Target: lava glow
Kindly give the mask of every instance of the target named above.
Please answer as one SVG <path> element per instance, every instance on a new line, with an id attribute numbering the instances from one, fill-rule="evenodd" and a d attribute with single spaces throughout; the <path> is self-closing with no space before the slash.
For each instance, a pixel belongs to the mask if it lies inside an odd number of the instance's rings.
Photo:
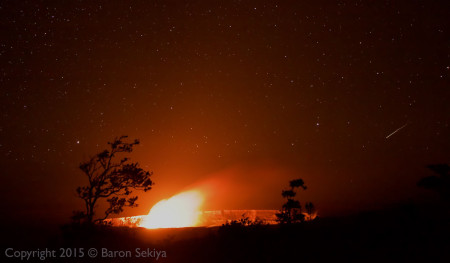
<path id="1" fill-rule="evenodd" d="M 139 226 L 151 229 L 160 228 L 171 228 L 188 227 L 197 226 L 201 212 L 200 208 L 203 203 L 204 197 L 199 191 L 188 191 L 187 192 L 183 192 L 168 199 L 164 199 L 153 206 L 148 214 Z"/>

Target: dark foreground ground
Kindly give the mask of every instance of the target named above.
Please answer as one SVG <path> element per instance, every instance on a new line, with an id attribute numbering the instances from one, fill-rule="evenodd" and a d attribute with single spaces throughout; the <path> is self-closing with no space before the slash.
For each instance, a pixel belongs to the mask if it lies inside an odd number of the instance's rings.
<path id="1" fill-rule="evenodd" d="M 311 222 L 288 226 L 232 226 L 209 228 L 195 228 L 151 230 L 135 228 L 99 227 L 90 228 L 77 226 L 66 226 L 62 228 L 38 228 L 14 227 L 2 224 L 2 247 L 3 259 L 15 261 L 5 256 L 5 249 L 9 247 L 9 256 L 15 251 L 30 251 L 48 248 L 56 251 L 56 258 L 48 257 L 41 261 L 36 257 L 21 262 L 37 261 L 42 262 L 450 262 L 450 223 L 447 211 L 433 207 L 401 206 L 391 210 L 364 213 L 346 218 L 321 218 Z M 88 253 L 93 247 L 98 253 L 94 255 Z M 142 251 L 147 251 L 151 253 L 146 258 Z M 84 255 L 79 251 L 82 247 Z M 63 252 L 67 255 L 61 258 Z M 108 254 L 102 253 L 107 250 Z"/>

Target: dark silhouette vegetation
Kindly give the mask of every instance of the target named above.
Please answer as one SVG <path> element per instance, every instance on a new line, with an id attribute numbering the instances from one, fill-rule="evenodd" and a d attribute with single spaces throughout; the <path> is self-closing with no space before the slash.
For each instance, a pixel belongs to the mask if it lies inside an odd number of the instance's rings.
<path id="1" fill-rule="evenodd" d="M 21 226 L 14 228 L 9 225 L 0 224 L 5 247 L 14 247 L 18 249 L 35 249 L 41 247 L 58 250 L 60 248 L 84 248 L 85 252 L 90 248 L 127 251 L 134 253 L 136 248 L 163 250 L 167 252 L 167 258 L 159 258 L 158 262 L 335 262 L 447 262 L 450 257 L 450 215 L 446 206 L 433 200 L 428 203 L 417 203 L 410 201 L 374 211 L 364 211 L 350 216 L 324 217 L 287 224 L 270 225 L 258 220 L 251 220 L 244 214 L 241 219 L 228 222 L 220 227 L 203 228 L 157 229 L 151 230 L 140 228 L 114 227 L 100 224 L 69 224 L 62 227 L 59 232 L 52 232 L 41 223 L 38 228 L 31 229 Z M 66 258 L 62 262 L 154 262 L 155 258 L 103 258 L 99 256 L 93 260 L 87 256 L 83 258 Z M 429 180 L 440 180 L 448 175 L 447 165 L 431 166 L 440 172 L 432 179 L 423 179 L 418 183 L 420 187 Z M 303 181 L 295 180 L 290 185 L 290 189 L 283 190 L 284 196 L 292 199 L 297 196 L 288 190 L 307 189 Z M 304 206 L 307 216 L 314 214 L 314 205 L 305 202 Z M 425 188 L 435 190 L 438 185 L 432 181 Z M 48 260 L 44 262 L 61 262 L 60 260 Z"/>
<path id="2" fill-rule="evenodd" d="M 301 179 L 296 179 L 289 182 L 290 189 L 282 190 L 282 197 L 286 199 L 286 203 L 282 207 L 279 213 L 276 214 L 277 220 L 280 224 L 286 224 L 299 223 L 305 221 L 305 216 L 302 212 L 302 207 L 299 200 L 296 200 L 295 198 L 297 194 L 296 189 L 301 189 L 306 190 L 307 188 L 303 180 Z M 308 206 L 312 212 L 313 208 L 312 203 L 309 203 Z"/>
<path id="3" fill-rule="evenodd" d="M 153 182 L 151 179 L 152 172 L 147 171 L 139 167 L 139 164 L 135 162 L 130 162 L 129 158 L 122 155 L 131 153 L 134 147 L 139 144 L 139 140 L 135 140 L 131 142 L 126 142 L 127 136 L 121 136 L 108 143 L 109 148 L 95 155 L 85 162 L 81 163 L 79 167 L 88 180 L 87 186 L 81 186 L 76 189 L 77 194 L 85 203 L 85 211 L 75 211 L 72 219 L 76 222 L 88 222 L 86 223 L 100 222 L 105 219 L 111 214 L 118 214 L 122 212 L 125 207 L 136 207 L 137 196 L 130 196 L 133 190 L 140 190 L 147 191 L 152 188 Z M 96 207 L 99 202 L 105 199 L 109 206 L 101 217 L 95 219 L 96 213 Z"/>
<path id="4" fill-rule="evenodd" d="M 426 166 L 436 174 L 432 175 L 422 178 L 417 184 L 418 186 L 425 189 L 429 189 L 435 191 L 446 201 L 450 201 L 450 166 L 447 164 L 435 164 Z"/>

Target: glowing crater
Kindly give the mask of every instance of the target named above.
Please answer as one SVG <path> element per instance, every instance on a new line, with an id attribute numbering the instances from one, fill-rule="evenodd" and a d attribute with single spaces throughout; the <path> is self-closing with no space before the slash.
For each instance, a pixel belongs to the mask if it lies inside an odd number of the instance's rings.
<path id="1" fill-rule="evenodd" d="M 152 207 L 149 213 L 143 220 L 140 226 L 151 229 L 160 228 L 169 228 L 192 227 L 198 225 L 201 212 L 200 208 L 204 200 L 203 195 L 197 191 L 186 191 L 188 192 L 183 192 L 168 199 L 165 199 L 159 202 Z"/>

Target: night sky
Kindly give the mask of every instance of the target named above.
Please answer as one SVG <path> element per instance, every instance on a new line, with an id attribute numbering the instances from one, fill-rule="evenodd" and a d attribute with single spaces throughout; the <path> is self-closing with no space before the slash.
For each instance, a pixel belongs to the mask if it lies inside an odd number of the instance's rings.
<path id="1" fill-rule="evenodd" d="M 428 173 L 425 165 L 450 161 L 449 1 L 137 1 L 3 1 L 0 5 L 0 108 L 0 161 L 2 210 L 12 218 L 26 216 L 44 219 L 68 220 L 72 210 L 83 208 L 83 203 L 75 197 L 75 188 L 87 182 L 78 168 L 79 163 L 105 148 L 106 142 L 123 133 L 142 141 L 131 157 L 145 168 L 154 171 L 155 189 L 140 195 L 138 208 L 126 210 L 125 215 L 146 214 L 151 206 L 159 200 L 199 185 L 213 185 L 216 195 L 206 200 L 205 209 L 280 209 L 282 202 L 281 191 L 291 179 L 302 177 L 309 189 L 299 195 L 301 201 L 313 201 L 322 216 L 370 209 L 421 197 L 426 193 L 417 188 L 416 182 Z"/>

